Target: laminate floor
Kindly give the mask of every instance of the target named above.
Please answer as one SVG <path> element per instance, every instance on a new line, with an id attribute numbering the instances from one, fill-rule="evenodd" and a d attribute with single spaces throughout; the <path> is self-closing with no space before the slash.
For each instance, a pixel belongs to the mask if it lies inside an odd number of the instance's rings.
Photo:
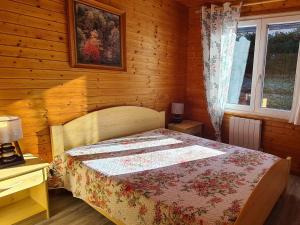
<path id="1" fill-rule="evenodd" d="M 295 176 L 291 175 L 290 177 L 288 186 L 286 192 L 281 197 L 277 203 L 274 207 L 270 215 L 265 224 L 266 225 L 300 225 L 300 176 Z"/>
<path id="2" fill-rule="evenodd" d="M 38 224 L 39 225 L 115 225 L 104 217 L 91 207 L 85 203 L 81 200 L 74 198 L 69 192 L 65 191 L 56 191 L 50 193 L 50 204 L 51 218 Z M 273 209 L 273 210 L 265 224 L 266 225 L 300 225 L 300 177 L 291 175 L 290 178 L 288 187 L 286 192 L 279 200 Z"/>

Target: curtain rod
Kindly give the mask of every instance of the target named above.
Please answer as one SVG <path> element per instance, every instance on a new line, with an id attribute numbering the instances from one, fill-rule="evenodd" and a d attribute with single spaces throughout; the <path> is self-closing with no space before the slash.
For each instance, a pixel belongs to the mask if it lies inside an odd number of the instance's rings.
<path id="1" fill-rule="evenodd" d="M 253 2 L 242 1 L 242 5 L 243 7 L 248 6 L 258 5 L 263 4 L 268 4 L 278 2 L 284 2 L 287 0 L 265 0 L 261 1 Z M 233 1 L 231 5 L 240 5 L 241 3 L 237 1 Z M 209 4 L 217 4 L 219 3 L 209 2 L 211 3 L 206 3 Z M 194 12 L 199 13 L 201 12 L 201 10 L 197 10 Z M 202 4 L 205 5 L 207 4 Z"/>

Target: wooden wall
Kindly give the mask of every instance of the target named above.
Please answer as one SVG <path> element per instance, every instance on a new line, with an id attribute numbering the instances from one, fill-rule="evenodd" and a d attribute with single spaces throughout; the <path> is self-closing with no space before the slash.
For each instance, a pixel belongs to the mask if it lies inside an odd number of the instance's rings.
<path id="1" fill-rule="evenodd" d="M 40 155 L 44 159 L 51 160 L 51 151 L 49 133 L 49 125 L 60 124 L 87 113 L 101 108 L 118 105 L 139 105 L 159 110 L 167 110 L 171 101 L 183 101 L 184 97 L 186 65 L 186 40 L 187 8 L 172 0 L 163 1 L 157 0 L 102 0 L 102 2 L 127 11 L 127 72 L 117 72 L 93 69 L 70 68 L 68 57 L 68 36 L 66 26 L 65 4 L 64 0 L 1 0 L 0 10 L 0 114 L 11 114 L 21 116 L 23 123 L 24 137 L 21 143 L 24 151 Z"/>
<path id="2" fill-rule="evenodd" d="M 214 133 L 209 119 L 205 97 L 205 91 L 203 82 L 202 49 L 200 35 L 201 30 L 200 23 L 201 14 L 195 13 L 199 8 L 199 6 L 191 6 L 189 9 L 189 23 L 187 55 L 187 69 L 186 92 L 186 117 L 192 119 L 201 121 L 205 123 L 205 137 L 210 138 L 214 138 Z M 300 127 L 289 124 L 285 121 L 267 118 L 259 118 L 263 120 L 262 145 L 265 151 L 282 157 L 293 156 L 292 167 L 293 172 L 300 174 Z M 247 15 L 261 14 L 296 10 L 300 10 L 300 1 L 296 0 L 289 0 L 284 3 L 277 3 L 245 7 L 242 10 L 242 16 Z M 229 119 L 230 115 L 226 113 L 223 124 L 223 140 L 228 142 L 228 135 Z"/>

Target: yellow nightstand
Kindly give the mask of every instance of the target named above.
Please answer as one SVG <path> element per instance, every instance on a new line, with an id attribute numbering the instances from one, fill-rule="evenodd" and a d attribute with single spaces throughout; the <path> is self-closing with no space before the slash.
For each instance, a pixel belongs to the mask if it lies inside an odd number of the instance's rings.
<path id="1" fill-rule="evenodd" d="M 202 136 L 203 128 L 203 123 L 196 121 L 186 120 L 184 120 L 180 123 L 169 123 L 168 125 L 168 129 L 169 129 L 193 135 L 201 137 Z"/>
<path id="2" fill-rule="evenodd" d="M 26 163 L 17 166 L 1 169 L 0 170 L 0 225 L 23 224 L 34 224 L 45 218 L 49 218 L 48 194 L 47 183 L 47 170 L 48 164 L 35 157 L 30 154 L 24 154 L 24 156 Z"/>

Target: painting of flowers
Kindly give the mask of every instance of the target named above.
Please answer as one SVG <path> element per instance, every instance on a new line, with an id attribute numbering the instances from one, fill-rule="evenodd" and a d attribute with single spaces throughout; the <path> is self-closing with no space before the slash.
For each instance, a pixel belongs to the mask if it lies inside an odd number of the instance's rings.
<path id="1" fill-rule="evenodd" d="M 79 67 L 88 67 L 104 69 L 108 69 L 125 70 L 125 35 L 125 13 L 122 11 L 92 0 L 69 0 L 68 9 L 70 18 L 69 25 L 70 36 L 71 58 L 72 66 Z"/>

